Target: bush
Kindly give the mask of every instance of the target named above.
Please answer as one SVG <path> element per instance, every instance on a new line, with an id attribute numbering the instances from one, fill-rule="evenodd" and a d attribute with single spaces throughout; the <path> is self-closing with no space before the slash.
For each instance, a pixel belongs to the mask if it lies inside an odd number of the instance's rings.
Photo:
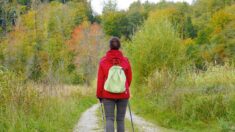
<path id="1" fill-rule="evenodd" d="M 176 72 L 182 70 L 187 64 L 187 60 L 185 56 L 185 50 L 184 46 L 180 44 L 180 40 L 178 36 L 170 22 L 165 18 L 153 19 L 152 20 L 151 15 L 148 20 L 145 23 L 142 29 L 136 33 L 137 34 L 133 37 L 133 41 L 127 44 L 126 49 L 132 62 L 133 66 L 133 70 L 135 73 L 135 79 L 137 82 L 145 79 L 155 71 L 156 69 L 163 70 L 175 71 Z"/>

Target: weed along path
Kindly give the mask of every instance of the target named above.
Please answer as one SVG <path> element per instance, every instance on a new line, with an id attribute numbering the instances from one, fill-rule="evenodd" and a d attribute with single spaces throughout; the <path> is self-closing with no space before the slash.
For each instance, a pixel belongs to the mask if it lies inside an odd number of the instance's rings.
<path id="1" fill-rule="evenodd" d="M 98 115 L 96 114 L 101 112 L 99 106 L 100 108 L 99 104 L 95 104 L 84 112 L 76 125 L 73 132 L 103 132 L 103 125 L 102 123 L 98 123 L 100 122 L 100 117 L 96 116 Z M 134 114 L 133 112 L 132 115 L 134 123 L 134 127 L 138 129 L 136 130 L 139 132 L 173 132 L 170 130 L 168 130 L 155 125 Z M 126 116 L 127 119 L 131 121 L 129 111 L 127 111 Z"/>

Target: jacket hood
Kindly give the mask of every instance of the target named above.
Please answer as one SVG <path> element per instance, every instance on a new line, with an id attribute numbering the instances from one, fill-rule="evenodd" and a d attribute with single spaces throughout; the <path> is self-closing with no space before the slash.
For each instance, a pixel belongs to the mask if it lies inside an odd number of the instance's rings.
<path id="1" fill-rule="evenodd" d="M 106 57 L 108 60 L 109 61 L 112 63 L 118 63 L 123 59 L 123 55 L 121 51 L 119 50 L 110 50 L 106 52 Z"/>

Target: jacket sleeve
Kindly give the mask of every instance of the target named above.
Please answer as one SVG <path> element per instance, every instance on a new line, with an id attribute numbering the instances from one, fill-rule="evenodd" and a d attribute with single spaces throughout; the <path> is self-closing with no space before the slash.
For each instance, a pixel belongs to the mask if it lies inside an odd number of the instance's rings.
<path id="1" fill-rule="evenodd" d="M 127 73 L 126 77 L 127 75 L 127 80 L 130 87 L 132 80 L 132 70 L 131 65 L 128 59 L 127 59 L 129 67 L 128 65 Z"/>
<path id="2" fill-rule="evenodd" d="M 97 79 L 97 86 L 96 97 L 98 98 L 102 98 L 103 87 L 104 85 L 104 75 L 103 70 L 101 66 L 101 64 L 99 64 L 98 72 Z"/>

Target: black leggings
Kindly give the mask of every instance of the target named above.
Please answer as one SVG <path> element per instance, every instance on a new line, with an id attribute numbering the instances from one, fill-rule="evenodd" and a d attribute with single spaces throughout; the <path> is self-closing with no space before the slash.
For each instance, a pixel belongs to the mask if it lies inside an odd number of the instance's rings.
<path id="1" fill-rule="evenodd" d="M 106 121 L 106 132 L 114 132 L 114 123 L 115 115 L 114 113 L 115 109 L 115 105 L 117 109 L 116 112 L 116 118 L 117 128 L 117 132 L 124 132 L 125 130 L 124 120 L 125 118 L 126 109 L 128 101 L 128 99 L 102 99 L 102 101 L 104 105 Z"/>

